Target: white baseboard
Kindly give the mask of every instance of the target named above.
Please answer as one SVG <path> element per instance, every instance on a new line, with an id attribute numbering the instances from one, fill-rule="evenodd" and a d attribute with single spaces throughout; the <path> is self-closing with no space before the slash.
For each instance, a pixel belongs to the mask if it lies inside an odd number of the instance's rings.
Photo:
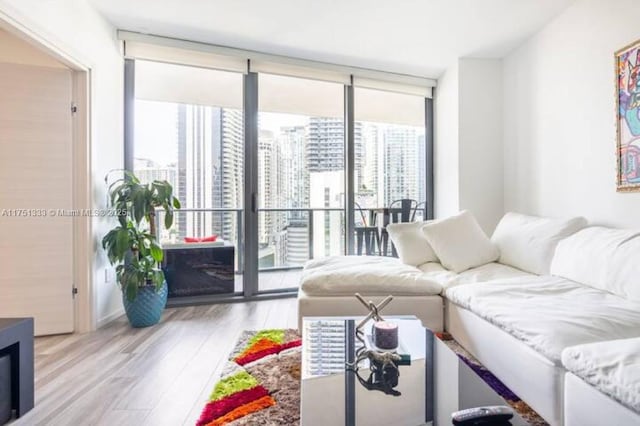
<path id="1" fill-rule="evenodd" d="M 117 319 L 121 316 L 125 314 L 124 308 L 121 308 L 117 310 L 98 320 L 96 325 L 98 329 L 103 327 L 110 323 L 111 322 Z"/>

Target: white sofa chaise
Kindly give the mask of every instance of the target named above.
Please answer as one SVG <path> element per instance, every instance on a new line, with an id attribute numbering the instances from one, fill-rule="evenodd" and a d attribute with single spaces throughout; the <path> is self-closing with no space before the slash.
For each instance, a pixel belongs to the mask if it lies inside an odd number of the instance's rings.
<path id="1" fill-rule="evenodd" d="M 577 372 L 563 364 L 563 350 L 620 339 L 640 338 L 640 278 L 640 236 L 640 232 L 586 226 L 586 220 L 577 218 L 565 220 L 539 218 L 515 214 L 506 214 L 491 239 L 500 250 L 499 260 L 456 273 L 446 269 L 439 262 L 428 262 L 416 267 L 427 281 L 432 281 L 441 287 L 442 301 L 438 303 L 438 295 L 429 295 L 429 306 L 407 294 L 396 312 L 391 309 L 395 300 L 384 313 L 414 314 L 423 319 L 426 326 L 438 332 L 437 308 L 444 305 L 444 328 L 461 344 L 552 425 L 640 424 L 640 416 L 635 409 L 597 388 Z M 309 296 L 303 283 L 299 297 L 300 315 L 362 315 L 362 308 L 357 304 L 331 304 L 336 296 L 329 291 Z M 632 423 L 603 423 L 578 412 L 583 397 L 589 397 L 611 412 L 615 406 L 620 419 L 632 419 Z M 640 390 L 636 387 L 630 391 L 640 399 Z M 395 294 L 378 286 L 377 292 Z M 350 292 L 340 295 L 348 301 Z M 366 281 L 360 292 L 366 294 Z"/>

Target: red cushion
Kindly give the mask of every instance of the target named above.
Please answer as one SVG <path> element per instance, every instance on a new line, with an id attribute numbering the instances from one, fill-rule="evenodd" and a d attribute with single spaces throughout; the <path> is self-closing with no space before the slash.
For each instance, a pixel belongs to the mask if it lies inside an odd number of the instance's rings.
<path id="1" fill-rule="evenodd" d="M 184 241 L 187 243 L 191 243 L 210 242 L 215 242 L 217 239 L 217 235 L 211 235 L 213 236 L 201 237 L 203 238 L 193 237 L 184 237 Z"/>

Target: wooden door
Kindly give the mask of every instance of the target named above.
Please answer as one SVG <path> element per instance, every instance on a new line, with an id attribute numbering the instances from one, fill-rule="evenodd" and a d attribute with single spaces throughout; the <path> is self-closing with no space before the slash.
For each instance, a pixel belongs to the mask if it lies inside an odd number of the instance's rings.
<path id="1" fill-rule="evenodd" d="M 35 317 L 35 335 L 66 333 L 74 330 L 74 308 L 72 295 L 73 275 L 72 122 L 71 106 L 72 98 L 72 73 L 67 69 L 0 63 L 0 317 Z"/>

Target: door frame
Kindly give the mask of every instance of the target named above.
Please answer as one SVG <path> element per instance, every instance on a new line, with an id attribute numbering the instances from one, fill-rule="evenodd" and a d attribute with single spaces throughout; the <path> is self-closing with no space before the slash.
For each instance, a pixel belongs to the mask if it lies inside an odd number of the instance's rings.
<path id="1" fill-rule="evenodd" d="M 34 28 L 21 22 L 0 6 L 0 28 L 36 47 L 68 67 L 72 75 L 72 101 L 76 108 L 72 121 L 72 156 L 73 172 L 72 189 L 73 209 L 92 209 L 91 142 L 91 69 L 86 60 L 76 53 L 69 53 L 65 48 L 54 43 L 45 31 Z M 95 305 L 95 295 L 93 285 L 93 268 L 92 217 L 87 215 L 73 217 L 73 287 L 69 289 L 71 294 L 73 288 L 77 289 L 73 304 L 74 308 L 74 332 L 81 333 L 96 330 Z"/>

